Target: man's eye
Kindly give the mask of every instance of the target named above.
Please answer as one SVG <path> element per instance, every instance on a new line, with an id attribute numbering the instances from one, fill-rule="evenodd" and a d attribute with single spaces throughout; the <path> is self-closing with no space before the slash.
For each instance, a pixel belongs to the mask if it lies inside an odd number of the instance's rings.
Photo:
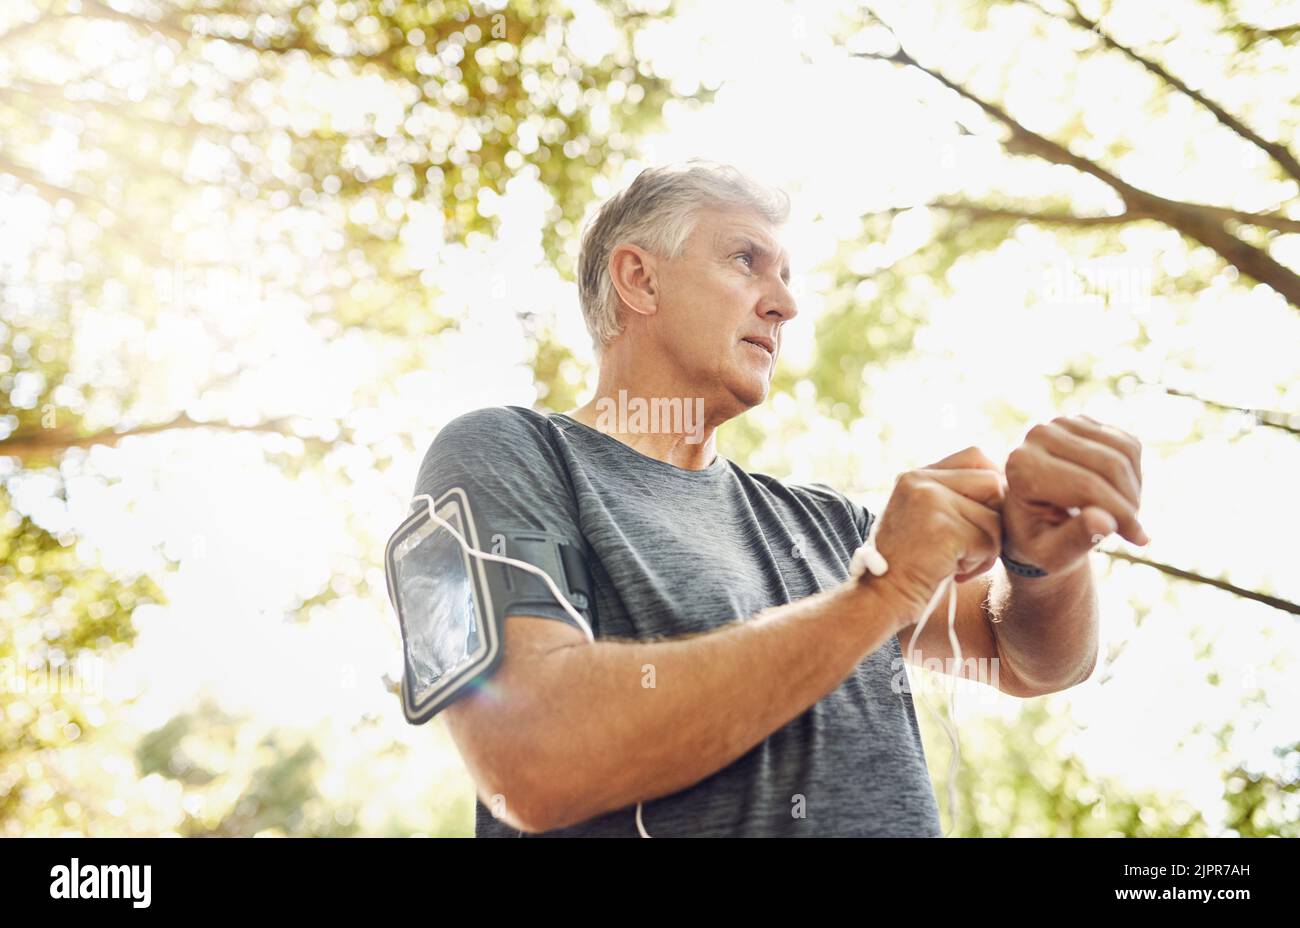
<path id="1" fill-rule="evenodd" d="M 745 252 L 737 255 L 734 257 L 745 259 L 748 267 L 753 268 L 753 257 L 751 253 Z"/>

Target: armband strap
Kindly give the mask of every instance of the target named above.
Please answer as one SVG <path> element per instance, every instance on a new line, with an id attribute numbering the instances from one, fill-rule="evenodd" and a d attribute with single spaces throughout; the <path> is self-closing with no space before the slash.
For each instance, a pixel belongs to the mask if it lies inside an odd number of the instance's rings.
<path id="1" fill-rule="evenodd" d="M 479 534 L 463 490 L 452 487 L 429 507 L 415 507 L 385 546 L 385 576 L 402 635 L 404 666 L 401 687 L 403 710 L 409 723 L 424 724 L 445 706 L 471 690 L 475 682 L 493 673 L 503 656 L 504 624 L 508 615 L 552 615 L 558 596 L 578 614 L 587 613 L 578 623 L 589 636 L 594 589 L 584 547 L 544 531 L 518 530 Z M 485 556 L 472 556 L 465 548 Z M 576 618 L 566 610 L 569 622 Z M 515 562 L 503 563 L 492 556 Z"/>
<path id="2" fill-rule="evenodd" d="M 592 583 L 588 563 L 581 550 L 570 544 L 561 541 L 560 546 L 561 558 L 569 588 L 571 592 L 570 601 L 579 612 L 588 609 L 591 602 Z"/>
<path id="3" fill-rule="evenodd" d="M 1048 572 L 1039 567 L 1027 564 L 1015 560 L 1004 554 L 999 555 L 1006 568 L 1009 572 L 1022 577 L 1038 577 L 1047 576 Z"/>
<path id="4" fill-rule="evenodd" d="M 503 534 L 503 539 L 495 539 L 489 551 L 534 565 L 545 572 L 577 610 L 584 612 L 588 610 L 591 598 L 591 581 L 587 560 L 580 549 L 548 533 L 531 531 L 515 531 Z M 555 598 L 540 578 L 511 566 L 497 562 L 484 562 L 494 614 L 502 620 L 516 607 L 555 606 Z"/>

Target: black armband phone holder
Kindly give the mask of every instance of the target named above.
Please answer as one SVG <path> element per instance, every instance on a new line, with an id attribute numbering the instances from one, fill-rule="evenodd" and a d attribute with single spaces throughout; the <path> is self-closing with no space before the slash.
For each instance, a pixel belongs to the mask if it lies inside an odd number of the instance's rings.
<path id="1" fill-rule="evenodd" d="M 527 614 L 530 608 L 554 606 L 557 600 L 542 580 L 519 567 L 468 554 L 448 528 L 429 516 L 434 513 L 459 533 L 471 549 L 521 561 L 543 570 L 576 610 L 590 610 L 592 587 L 587 561 L 581 550 L 549 533 L 523 530 L 494 534 L 482 549 L 464 490 L 452 487 L 429 508 L 427 498 L 395 531 L 385 549 L 385 571 L 390 600 L 397 614 L 403 645 L 402 704 L 408 723 L 422 724 L 451 702 L 475 688 L 497 668 L 503 652 L 505 618 L 513 614 Z"/>

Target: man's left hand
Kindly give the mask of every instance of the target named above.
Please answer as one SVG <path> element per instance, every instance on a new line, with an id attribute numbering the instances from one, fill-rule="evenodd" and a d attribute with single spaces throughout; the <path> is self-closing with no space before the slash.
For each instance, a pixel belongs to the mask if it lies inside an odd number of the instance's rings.
<path id="1" fill-rule="evenodd" d="M 1150 541 L 1137 519 L 1142 484 L 1140 442 L 1134 436 L 1083 415 L 1054 418 L 1051 423 L 1034 425 L 1021 445 L 1009 454 L 1005 469 L 1007 485 L 1002 514 L 1003 552 L 1014 560 L 1040 567 L 1052 574 L 1066 573 L 1086 559 L 1087 553 L 1106 536 L 1117 530 L 1123 538 L 1142 546 Z"/>

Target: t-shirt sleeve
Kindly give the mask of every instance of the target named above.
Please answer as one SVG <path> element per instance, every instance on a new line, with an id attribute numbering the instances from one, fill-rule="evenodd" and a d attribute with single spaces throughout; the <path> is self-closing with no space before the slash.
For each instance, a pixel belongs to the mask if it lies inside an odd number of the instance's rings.
<path id="1" fill-rule="evenodd" d="M 847 529 L 841 515 L 847 513 L 848 520 L 856 537 L 843 537 L 844 542 L 851 552 L 861 546 L 865 541 L 869 529 L 876 516 L 863 505 L 856 502 L 837 489 L 827 484 L 818 482 L 807 486 L 820 497 L 826 512 L 834 514 L 831 523 L 842 537 Z"/>
<path id="2" fill-rule="evenodd" d="M 500 543 L 516 531 L 544 532 L 584 553 L 586 549 L 578 523 L 577 510 L 566 472 L 543 431 L 550 426 L 540 416 L 535 420 L 511 408 L 497 407 L 472 411 L 451 421 L 439 431 L 421 463 L 414 495 L 428 494 L 435 502 L 454 487 L 464 492 L 480 550 L 511 555 L 508 543 L 502 551 Z M 531 615 L 558 620 L 579 627 L 556 600 L 549 605 L 532 602 L 511 604 L 504 615 Z M 589 607 L 577 610 L 594 627 Z M 413 500 L 410 512 L 424 505 L 424 500 Z"/>
<path id="3" fill-rule="evenodd" d="M 846 496 L 845 501 L 849 508 L 853 518 L 854 525 L 858 532 L 858 539 L 857 546 L 860 547 L 865 541 L 870 528 L 876 517 L 873 513 L 863 505 L 856 502 Z"/>

